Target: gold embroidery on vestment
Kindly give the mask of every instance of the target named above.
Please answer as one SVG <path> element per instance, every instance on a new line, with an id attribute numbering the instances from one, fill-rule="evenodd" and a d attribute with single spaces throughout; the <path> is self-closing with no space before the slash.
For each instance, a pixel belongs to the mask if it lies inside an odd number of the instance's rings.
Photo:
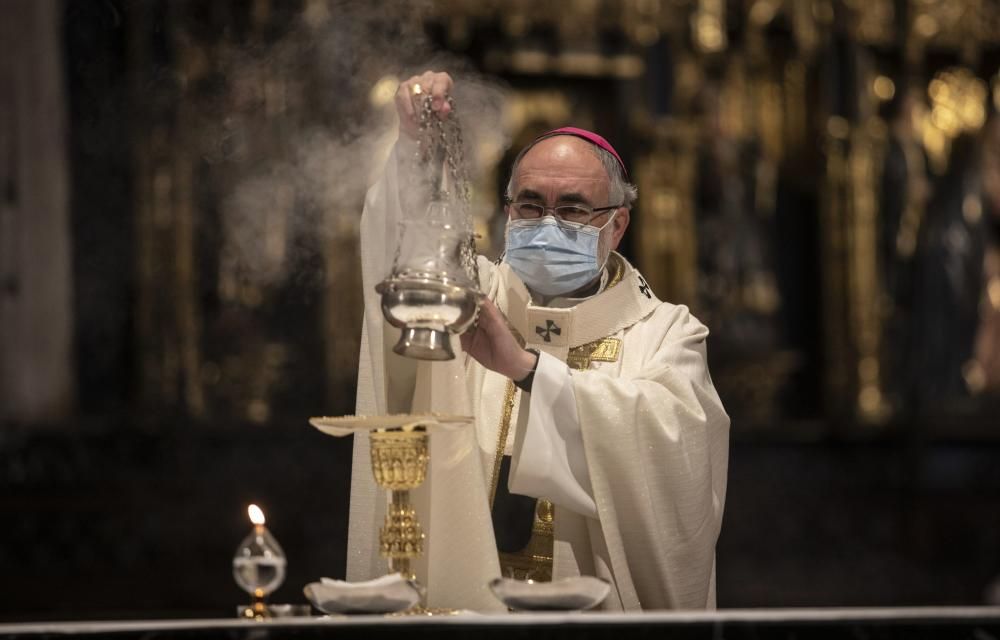
<path id="1" fill-rule="evenodd" d="M 549 583 L 552 579 L 554 538 L 554 506 L 549 500 L 537 499 L 531 536 L 527 545 L 517 552 L 498 552 L 502 576 L 522 580 L 531 580 Z"/>
<path id="2" fill-rule="evenodd" d="M 598 340 L 571 348 L 567 357 L 567 365 L 573 369 L 582 370 L 588 370 L 592 362 L 616 362 L 620 354 L 622 342 L 619 338 L 606 337 Z"/>
<path id="3" fill-rule="evenodd" d="M 608 267 L 609 278 L 605 291 L 617 285 L 623 278 L 625 270 L 625 264 L 623 259 L 616 254 L 610 254 L 608 262 Z"/>
<path id="4" fill-rule="evenodd" d="M 507 442 L 515 399 L 517 388 L 512 380 L 508 380 L 504 397 L 504 403 L 500 421 L 498 428 L 498 439 L 493 470 L 492 472 L 490 488 L 490 506 L 492 507 L 495 497 L 498 481 L 500 468 Z"/>

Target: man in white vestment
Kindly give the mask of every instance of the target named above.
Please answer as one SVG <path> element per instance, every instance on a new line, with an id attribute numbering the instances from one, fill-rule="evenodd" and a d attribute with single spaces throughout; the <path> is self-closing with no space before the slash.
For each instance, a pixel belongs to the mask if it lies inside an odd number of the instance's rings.
<path id="1" fill-rule="evenodd" d="M 428 606 L 493 611 L 505 609 L 488 591 L 487 582 L 500 575 L 545 580 L 588 574 L 608 580 L 613 589 L 601 606 L 608 610 L 703 609 L 715 607 L 715 545 L 720 531 L 726 488 L 729 423 L 705 364 L 707 330 L 685 307 L 658 300 L 639 272 L 615 251 L 627 228 L 636 191 L 614 147 L 597 134 L 574 128 L 559 129 L 535 140 L 516 158 L 507 192 L 506 250 L 498 264 L 479 257 L 480 288 L 486 296 L 476 324 L 460 338 L 464 352 L 449 362 L 425 362 L 400 357 L 390 350 L 399 333 L 383 320 L 374 286 L 390 273 L 406 195 L 399 190 L 415 130 L 413 91 L 431 94 L 437 117 L 448 118 L 452 80 L 447 74 L 428 72 L 402 83 L 396 96 L 401 135 L 380 179 L 368 192 L 362 222 L 361 248 L 366 309 L 359 366 L 358 415 L 431 411 L 474 416 L 474 428 L 432 432 L 430 475 L 413 499 L 427 537 L 423 555 L 414 565 L 419 579 L 427 586 Z M 387 572 L 378 552 L 378 531 L 385 514 L 385 494 L 372 483 L 367 436 L 355 438 L 348 554 L 348 580 L 367 580 Z"/>

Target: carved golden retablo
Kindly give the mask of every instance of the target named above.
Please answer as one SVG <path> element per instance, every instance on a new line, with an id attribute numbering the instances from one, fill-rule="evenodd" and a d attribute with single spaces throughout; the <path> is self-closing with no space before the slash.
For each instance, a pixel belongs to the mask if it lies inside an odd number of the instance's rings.
<path id="1" fill-rule="evenodd" d="M 425 432 L 415 431 L 381 431 L 371 433 L 371 460 L 373 472 L 376 482 L 381 487 L 394 491 L 415 489 L 425 481 L 428 464 L 428 439 Z"/>

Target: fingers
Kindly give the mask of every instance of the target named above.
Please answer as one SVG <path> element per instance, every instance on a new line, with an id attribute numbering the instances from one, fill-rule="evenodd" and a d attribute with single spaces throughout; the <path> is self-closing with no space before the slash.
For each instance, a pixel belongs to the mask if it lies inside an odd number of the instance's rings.
<path id="1" fill-rule="evenodd" d="M 416 136 L 418 126 L 417 124 L 414 105 L 411 96 L 413 77 L 411 79 L 401 84 L 397 90 L 395 97 L 396 106 L 399 117 L 399 126 L 401 131 L 412 137 Z"/>
<path id="2" fill-rule="evenodd" d="M 428 72 L 433 77 L 429 78 L 429 85 L 427 89 L 432 97 L 432 109 L 442 118 L 446 117 L 452 108 L 447 100 L 450 95 L 453 84 L 453 82 L 449 74 L 445 73 L 436 73 Z"/>
<path id="3" fill-rule="evenodd" d="M 400 122 L 400 129 L 412 137 L 416 136 L 419 127 L 417 110 L 424 96 L 430 95 L 432 99 L 431 108 L 439 117 L 444 118 L 451 112 L 451 106 L 448 101 L 454 82 L 448 73 L 428 71 L 412 77 L 400 84 L 395 96 L 395 100 Z"/>
<path id="4" fill-rule="evenodd" d="M 496 305 L 492 300 L 486 299 L 482 304 L 487 310 L 484 315 L 481 310 L 479 324 L 484 322 L 483 317 L 485 314 L 486 331 L 492 334 L 497 333 L 509 336 L 514 341 L 523 347 L 523 340 L 519 335 L 508 318 Z"/>
<path id="5" fill-rule="evenodd" d="M 466 329 L 460 336 L 463 350 L 474 355 L 475 347 L 483 341 L 491 342 L 495 339 L 497 323 L 497 315 L 501 313 L 490 300 L 485 299 L 481 302 L 479 311 L 475 322 Z"/>
<path id="6" fill-rule="evenodd" d="M 493 301 L 487 298 L 481 302 L 477 323 L 482 330 L 491 335 L 495 333 L 499 328 L 505 326 L 502 314 Z"/>
<path id="7" fill-rule="evenodd" d="M 463 333 L 459 337 L 462 349 L 466 353 L 479 360 L 482 358 L 482 341 L 484 338 L 484 334 L 478 324 L 474 324 Z"/>

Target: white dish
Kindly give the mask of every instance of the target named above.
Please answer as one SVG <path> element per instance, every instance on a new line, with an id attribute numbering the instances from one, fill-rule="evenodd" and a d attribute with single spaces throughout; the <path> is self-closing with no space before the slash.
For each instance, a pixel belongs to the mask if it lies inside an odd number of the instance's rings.
<path id="1" fill-rule="evenodd" d="M 337 437 L 351 435 L 359 431 L 370 431 L 380 429 L 427 427 L 442 427 L 454 429 L 464 425 L 472 423 L 472 418 L 468 416 L 449 415 L 430 413 L 426 414 L 401 414 L 370 416 L 313 417 L 309 419 L 310 424 L 322 432 Z"/>
<path id="2" fill-rule="evenodd" d="M 550 582 L 522 581 L 509 578 L 496 578 L 489 583 L 490 588 L 496 597 L 511 609 L 525 611 L 537 611 L 542 610 L 559 611 L 586 610 L 599 605 L 607 596 L 610 591 L 610 586 L 606 580 L 590 576 L 577 576 Z"/>
<path id="3" fill-rule="evenodd" d="M 414 581 L 406 580 L 397 573 L 363 582 L 349 582 L 325 578 L 307 585 L 303 589 L 304 594 L 315 607 L 325 613 L 390 613 L 406 610 L 420 603 L 423 589 Z"/>

